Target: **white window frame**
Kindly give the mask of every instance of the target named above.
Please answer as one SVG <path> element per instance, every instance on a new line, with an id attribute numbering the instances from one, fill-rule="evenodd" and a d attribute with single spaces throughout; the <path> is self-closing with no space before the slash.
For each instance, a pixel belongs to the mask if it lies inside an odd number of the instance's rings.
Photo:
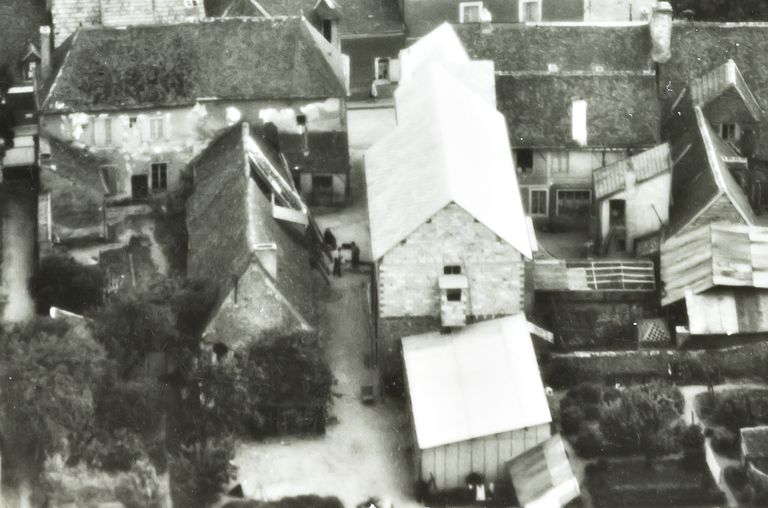
<path id="1" fill-rule="evenodd" d="M 562 189 L 557 189 L 555 195 L 555 200 L 556 208 L 555 213 L 558 217 L 560 214 L 560 208 L 559 210 L 560 202 L 560 192 L 584 192 L 588 193 L 589 197 L 589 205 L 592 206 L 593 202 L 593 197 L 591 189 L 583 188 L 564 188 Z"/>
<path id="2" fill-rule="evenodd" d="M 526 213 L 532 217 L 548 217 L 549 213 L 549 208 L 550 204 L 549 201 L 550 195 L 548 187 L 538 186 L 522 186 L 521 189 L 524 189 L 528 193 L 527 206 Z M 545 209 L 544 213 L 534 213 L 532 210 L 532 201 L 531 197 L 533 192 L 545 192 Z"/>
<path id="3" fill-rule="evenodd" d="M 519 16 L 518 18 L 521 23 L 526 22 L 531 22 L 536 23 L 542 21 L 542 0 L 519 0 Z M 537 12 L 537 20 L 533 21 L 529 21 L 525 19 L 525 10 L 526 4 L 537 4 L 538 7 Z"/>
<path id="4" fill-rule="evenodd" d="M 163 116 L 156 116 L 152 117 L 149 117 L 148 121 L 149 123 L 149 136 L 151 140 L 160 140 L 165 138 L 165 122 Z"/>
<path id="5" fill-rule="evenodd" d="M 459 23 L 479 23 L 481 20 L 483 9 L 484 9 L 482 1 L 471 1 L 467 2 L 459 2 Z M 475 6 L 478 10 L 478 21 L 465 21 L 465 16 L 464 12 L 465 8 L 471 8 Z"/>

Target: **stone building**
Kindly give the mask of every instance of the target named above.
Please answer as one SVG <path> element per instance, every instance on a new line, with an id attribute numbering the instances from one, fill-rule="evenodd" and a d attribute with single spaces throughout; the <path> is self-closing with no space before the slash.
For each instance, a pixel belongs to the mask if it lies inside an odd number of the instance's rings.
<path id="1" fill-rule="evenodd" d="M 399 125 L 366 152 L 365 165 L 374 274 L 374 295 L 379 362 L 386 376 L 399 373 L 399 340 L 404 336 L 447 328 L 461 327 L 470 322 L 522 312 L 526 304 L 525 259 L 530 257 L 535 244 L 527 219 L 523 212 L 503 118 L 487 101 L 470 90 L 448 72 L 433 67 L 425 79 L 413 79 L 410 90 L 398 90 L 399 96 L 415 93 L 423 100 L 405 100 L 398 108 Z M 410 103 L 420 114 L 406 113 L 401 109 Z"/>
<path id="2" fill-rule="evenodd" d="M 66 47 L 52 55 L 43 53 L 42 73 L 52 77 L 42 92 L 40 112 L 41 135 L 90 150 L 107 160 L 100 169 L 109 201 L 138 200 L 179 187 L 186 164 L 214 137 L 216 131 L 245 119 L 257 129 L 273 131 L 290 165 L 292 176 L 309 202 L 333 206 L 347 200 L 349 161 L 346 118 L 346 80 L 339 53 L 304 19 L 296 17 L 267 19 L 227 19 L 169 25 L 134 26 L 123 29 L 101 27 L 81 28 Z"/>

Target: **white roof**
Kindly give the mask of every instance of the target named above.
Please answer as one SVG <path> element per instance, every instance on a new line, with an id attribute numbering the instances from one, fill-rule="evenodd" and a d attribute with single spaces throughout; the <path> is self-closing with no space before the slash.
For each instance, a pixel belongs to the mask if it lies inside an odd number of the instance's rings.
<path id="1" fill-rule="evenodd" d="M 445 22 L 407 48 L 401 50 L 399 55 L 400 65 L 400 83 L 406 83 L 420 69 L 431 63 L 454 64 L 465 63 L 471 61 L 460 39 L 451 25 Z"/>
<path id="2" fill-rule="evenodd" d="M 493 61 L 483 60 L 473 60 L 448 66 L 438 62 L 429 63 L 414 73 L 410 80 L 400 83 L 395 93 L 395 103 L 397 120 L 399 124 L 407 122 L 411 114 L 418 115 L 422 114 L 424 94 L 429 92 L 429 85 L 436 82 L 436 76 L 450 74 L 468 89 L 484 99 L 487 104 L 495 109 L 497 105 L 496 100 L 495 68 Z"/>
<path id="3" fill-rule="evenodd" d="M 515 316 L 472 324 L 450 335 L 442 335 L 437 332 L 403 338 L 403 353 L 417 439 L 420 450 L 547 423 L 552 421 L 526 319 L 522 313 Z"/>
<path id="4" fill-rule="evenodd" d="M 531 242 L 523 209 L 504 117 L 475 93 L 469 90 L 453 76 L 435 67 L 421 88 L 420 113 L 412 115 L 372 146 L 365 154 L 365 167 L 373 259 L 377 260 L 429 218 L 452 202 L 458 205 L 525 256 L 531 257 Z"/>

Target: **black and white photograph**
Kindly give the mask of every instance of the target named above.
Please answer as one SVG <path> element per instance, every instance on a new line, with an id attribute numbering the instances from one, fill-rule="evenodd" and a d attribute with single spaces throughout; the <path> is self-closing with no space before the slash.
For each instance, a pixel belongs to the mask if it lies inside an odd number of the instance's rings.
<path id="1" fill-rule="evenodd" d="M 768 0 L 0 0 L 0 508 L 768 508 Z"/>

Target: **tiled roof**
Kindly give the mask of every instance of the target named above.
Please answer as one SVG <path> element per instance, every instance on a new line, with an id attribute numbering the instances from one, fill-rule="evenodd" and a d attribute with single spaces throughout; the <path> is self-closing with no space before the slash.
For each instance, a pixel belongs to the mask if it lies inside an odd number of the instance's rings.
<path id="1" fill-rule="evenodd" d="M 587 146 L 605 148 L 647 147 L 658 144 L 659 111 L 656 101 L 655 78 L 651 75 L 621 75 L 607 76 L 599 74 L 569 75 L 544 74 L 497 75 L 496 95 L 499 109 L 507 120 L 511 142 L 515 147 L 557 147 L 578 146 L 572 138 L 572 121 L 571 114 L 572 102 L 576 99 L 587 100 Z"/>
<path id="2" fill-rule="evenodd" d="M 420 114 L 409 113 L 402 115 L 405 120 L 370 148 L 365 155 L 365 167 L 373 259 L 378 259 L 433 215 L 451 203 L 455 203 L 527 257 L 531 257 L 531 244 L 519 192 L 507 192 L 518 187 L 517 180 L 503 117 L 490 105 L 437 65 L 429 68 L 431 78 L 416 90 L 423 100 L 410 101 Z"/>
<path id="3" fill-rule="evenodd" d="M 706 225 L 666 240 L 661 247 L 661 278 L 664 284 L 662 304 L 667 305 L 684 298 L 687 291 L 697 294 L 716 286 L 768 288 L 768 266 L 765 262 L 768 257 L 768 228 L 720 223 Z"/>
<path id="4" fill-rule="evenodd" d="M 420 450 L 549 423 L 551 417 L 525 315 L 519 315 L 472 324 L 451 334 L 445 335 L 435 332 L 403 338 L 403 354 L 417 442 Z"/>
<path id="5" fill-rule="evenodd" d="M 648 25 L 644 24 L 616 26 L 606 26 L 579 24 L 571 25 L 523 24 L 506 24 L 494 23 L 490 33 L 484 33 L 478 24 L 463 24 L 454 26 L 471 58 L 493 60 L 500 73 L 527 71 L 548 72 L 548 64 L 556 64 L 561 72 L 590 71 L 599 64 L 606 71 L 625 71 L 638 72 L 651 70 L 650 62 L 651 42 Z"/>
<path id="6" fill-rule="evenodd" d="M 691 223 L 720 196 L 724 196 L 747 224 L 754 224 L 755 216 L 747 197 L 731 173 L 724 159 L 734 156 L 734 150 L 721 141 L 706 118 L 700 106 L 693 105 L 690 94 L 686 94 L 663 125 L 671 146 L 672 157 L 676 162 L 673 171 L 673 182 L 672 186 L 673 204 L 670 210 L 670 224 L 668 234 L 673 235 Z"/>
<path id="7" fill-rule="evenodd" d="M 732 89 L 737 93 L 745 107 L 751 116 L 753 121 L 760 121 L 762 117 L 762 112 L 758 103 L 745 81 L 734 61 L 730 59 L 728 61 L 705 74 L 694 79 L 691 84 L 691 96 L 694 104 L 703 106 L 722 96 L 727 90 Z"/>
<path id="8" fill-rule="evenodd" d="M 401 34 L 404 30 L 403 21 L 396 0 L 334 0 L 341 12 L 340 29 L 341 36 L 350 35 L 374 34 L 395 32 Z M 314 10 L 317 0 L 208 0 L 205 5 L 209 16 L 216 17 L 224 15 L 231 16 L 263 16 L 262 9 L 272 16 L 286 16 L 303 15 L 310 20 L 314 20 Z"/>
<path id="9" fill-rule="evenodd" d="M 48 112 L 122 109 L 136 107 L 185 105 L 192 104 L 199 98 L 238 99 L 313 99 L 346 95 L 340 54 L 301 17 L 268 19 L 250 18 L 222 19 L 172 25 L 136 26 L 120 29 L 99 27 L 80 29 L 73 38 L 70 49 L 41 108 Z"/>
<path id="10" fill-rule="evenodd" d="M 762 111 L 766 111 L 768 107 L 768 23 L 714 23 L 675 21 L 673 25 L 671 44 L 673 49 L 670 61 L 660 66 L 659 82 L 664 85 L 661 89 L 663 99 L 671 105 L 692 80 L 731 60 L 735 62 L 756 99 Z M 761 135 L 758 144 L 758 154 L 764 157 L 768 155 L 768 130 L 764 124 L 760 130 Z"/>
<path id="11" fill-rule="evenodd" d="M 639 183 L 671 170 L 671 163 L 669 145 L 665 143 L 641 153 L 602 168 L 597 169 L 593 173 L 595 199 L 599 199 L 623 190 L 626 188 L 628 173 L 633 173 L 635 182 Z"/>
<path id="12" fill-rule="evenodd" d="M 47 22 L 46 5 L 46 0 L 3 0 L 0 4 L 0 85 L 4 80 L 4 72 L 9 72 L 12 82 L 21 79 L 21 60 L 27 53 L 29 42 L 39 46 L 39 27 Z"/>
<path id="13" fill-rule="evenodd" d="M 52 137 L 47 138 L 51 151 L 51 158 L 42 161 L 42 169 L 53 173 L 83 188 L 103 196 L 106 191 L 100 175 L 100 168 L 104 165 L 110 163 L 109 159 L 103 158 L 83 148 L 76 147 L 71 144 Z"/>

